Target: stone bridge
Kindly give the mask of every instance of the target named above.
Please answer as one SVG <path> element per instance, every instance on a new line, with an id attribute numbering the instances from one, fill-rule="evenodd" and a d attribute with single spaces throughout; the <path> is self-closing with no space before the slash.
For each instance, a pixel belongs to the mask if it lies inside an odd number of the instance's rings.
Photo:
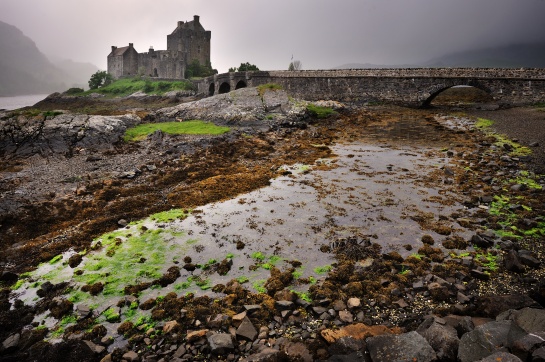
<path id="1" fill-rule="evenodd" d="M 312 101 L 324 99 L 345 102 L 384 102 L 413 107 L 426 107 L 441 92 L 453 86 L 473 86 L 489 93 L 500 106 L 515 106 L 545 103 L 545 68 L 506 69 L 492 68 L 401 68 L 395 69 L 316 70 L 296 71 L 264 71 L 223 73 L 195 81 L 199 94 L 208 96 L 244 87 L 253 87 L 268 83 L 280 84 L 291 96 Z"/>

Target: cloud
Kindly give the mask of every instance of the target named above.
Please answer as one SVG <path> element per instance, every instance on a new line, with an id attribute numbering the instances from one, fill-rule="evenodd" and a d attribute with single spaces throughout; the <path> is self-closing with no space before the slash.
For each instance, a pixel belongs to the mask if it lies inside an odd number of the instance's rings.
<path id="1" fill-rule="evenodd" d="M 388 64 L 403 64 L 427 60 L 450 52 L 517 43 L 545 43 L 545 0 L 299 0 L 163 0 L 152 2 L 140 0 L 3 0 L 0 20 L 16 26 L 32 39 L 44 53 L 80 61 L 91 62 L 104 69 L 111 45 L 123 46 L 132 41 L 138 51 L 145 51 L 151 46 L 158 50 L 166 48 L 166 35 L 173 31 L 178 20 L 192 20 L 193 15 L 199 15 L 205 28 L 212 31 L 212 65 L 222 72 L 245 61 L 258 65 L 262 69 L 286 69 L 293 53 L 295 58 L 301 60 L 305 69 L 329 68 L 350 62 Z"/>

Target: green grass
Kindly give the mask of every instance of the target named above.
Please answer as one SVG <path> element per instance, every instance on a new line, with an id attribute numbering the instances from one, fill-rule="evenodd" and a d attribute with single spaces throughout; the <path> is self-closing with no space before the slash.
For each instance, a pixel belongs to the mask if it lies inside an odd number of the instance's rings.
<path id="1" fill-rule="evenodd" d="M 90 90 L 80 93 L 75 93 L 75 90 L 70 94 L 77 95 L 85 95 L 93 93 L 98 93 L 113 97 L 118 96 L 126 96 L 140 91 L 148 94 L 161 95 L 167 92 L 172 91 L 194 90 L 192 82 L 186 80 L 174 81 L 158 81 L 136 77 L 134 78 L 125 78 L 117 80 L 106 86 L 96 89 Z"/>
<path id="2" fill-rule="evenodd" d="M 324 107 L 315 105 L 311 103 L 307 105 L 307 111 L 313 116 L 320 119 L 327 118 L 332 115 L 337 113 L 334 110 L 328 107 Z"/>
<path id="3" fill-rule="evenodd" d="M 261 97 L 263 97 L 264 93 L 269 90 L 275 91 L 277 90 L 281 90 L 282 88 L 282 86 L 278 84 L 270 83 L 266 83 L 268 84 L 264 84 L 257 87 L 258 92 Z"/>
<path id="4" fill-rule="evenodd" d="M 124 142 L 138 141 L 143 139 L 157 130 L 160 130 L 165 133 L 175 135 L 183 134 L 196 135 L 218 135 L 226 133 L 230 131 L 230 127 L 225 127 L 217 126 L 212 123 L 196 120 L 190 120 L 192 121 L 155 123 L 142 124 L 132 128 L 127 129 L 123 137 Z"/>
<path id="5" fill-rule="evenodd" d="M 314 268 L 314 272 L 317 274 L 325 274 L 332 270 L 332 266 L 330 265 L 324 265 L 326 266 L 318 267 Z"/>
<path id="6" fill-rule="evenodd" d="M 504 144 L 508 144 L 512 149 L 509 155 L 516 156 L 524 156 L 528 155 L 532 153 L 531 149 L 511 140 L 505 135 L 494 132 L 490 129 L 493 125 L 494 121 L 487 119 L 482 118 L 478 118 L 476 124 L 475 122 L 475 127 L 486 133 L 488 135 L 493 137 L 497 140 L 494 144 L 498 147 L 503 147 Z"/>
<path id="7" fill-rule="evenodd" d="M 182 220 L 186 218 L 189 214 L 190 213 L 185 210 L 181 209 L 174 209 L 166 211 L 157 213 L 150 216 L 150 219 L 157 222 L 170 222 L 175 220 L 178 219 Z"/>
<path id="8" fill-rule="evenodd" d="M 260 293 L 266 293 L 267 291 L 267 290 L 264 286 L 266 280 L 256 280 L 252 285 L 255 290 Z"/>

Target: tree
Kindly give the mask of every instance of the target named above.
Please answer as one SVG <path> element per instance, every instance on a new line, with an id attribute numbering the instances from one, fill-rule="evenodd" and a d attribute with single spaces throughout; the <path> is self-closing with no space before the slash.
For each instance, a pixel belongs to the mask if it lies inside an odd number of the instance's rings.
<path id="1" fill-rule="evenodd" d="M 213 75 L 218 73 L 217 69 L 212 69 L 210 61 L 203 65 L 202 66 L 198 60 L 193 60 L 186 69 L 184 77 L 188 79 L 195 77 L 205 77 Z"/>
<path id="2" fill-rule="evenodd" d="M 293 60 L 295 61 L 290 62 L 288 69 L 289 71 L 302 70 L 302 65 L 301 61 L 297 60 Z"/>
<path id="3" fill-rule="evenodd" d="M 241 63 L 241 64 L 238 68 L 234 67 L 233 68 L 229 68 L 229 72 L 233 72 L 252 71 L 259 71 L 259 68 L 255 65 L 251 64 L 248 62 L 244 63 Z"/>
<path id="4" fill-rule="evenodd" d="M 104 86 L 109 85 L 112 81 L 113 79 L 111 75 L 105 71 L 98 71 L 92 75 L 88 83 L 90 89 L 97 89 Z"/>

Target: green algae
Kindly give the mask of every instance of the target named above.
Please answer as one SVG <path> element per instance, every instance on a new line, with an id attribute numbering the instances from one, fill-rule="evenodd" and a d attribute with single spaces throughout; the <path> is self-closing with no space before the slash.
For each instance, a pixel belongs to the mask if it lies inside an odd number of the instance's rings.
<path id="1" fill-rule="evenodd" d="M 149 217 L 152 220 L 156 222 L 171 222 L 177 220 L 182 220 L 186 218 L 190 215 L 190 211 L 185 210 L 181 209 L 172 209 L 167 211 L 161 212 L 154 214 Z"/>
<path id="2" fill-rule="evenodd" d="M 317 274 L 325 274 L 331 271 L 332 270 L 332 266 L 330 265 L 324 265 L 326 266 L 318 267 L 314 268 L 314 272 Z"/>

